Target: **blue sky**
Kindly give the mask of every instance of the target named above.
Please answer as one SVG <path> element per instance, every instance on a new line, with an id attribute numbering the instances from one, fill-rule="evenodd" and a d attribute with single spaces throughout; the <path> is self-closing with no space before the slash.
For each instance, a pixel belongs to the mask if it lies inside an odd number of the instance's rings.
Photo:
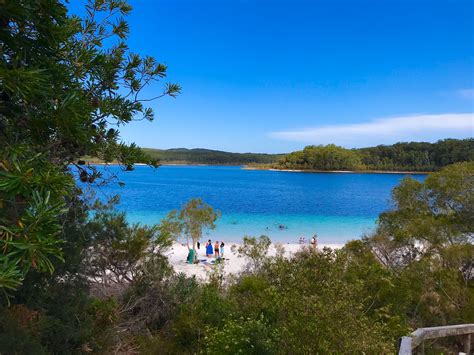
<path id="1" fill-rule="evenodd" d="M 128 44 L 134 52 L 151 55 L 169 66 L 169 81 L 181 83 L 184 92 L 176 99 L 166 98 L 152 103 L 157 118 L 153 123 L 137 122 L 121 129 L 124 140 L 146 147 L 164 148 L 179 147 L 199 147 L 240 152 L 285 152 L 300 149 L 306 145 L 334 143 L 348 147 L 357 147 L 415 140 L 433 141 L 448 137 L 461 138 L 474 136 L 474 5 L 472 0 L 272 0 L 132 0 L 133 11 L 129 18 L 131 32 Z M 83 1 L 73 0 L 72 10 L 76 11 Z M 160 84 L 148 89 L 149 94 L 160 91 Z"/>

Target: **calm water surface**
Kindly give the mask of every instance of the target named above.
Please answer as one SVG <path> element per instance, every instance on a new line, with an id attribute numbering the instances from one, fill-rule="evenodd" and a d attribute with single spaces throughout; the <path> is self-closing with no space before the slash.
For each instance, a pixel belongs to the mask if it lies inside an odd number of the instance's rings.
<path id="1" fill-rule="evenodd" d="M 200 197 L 222 213 L 216 229 L 207 233 L 210 238 L 231 241 L 238 241 L 245 235 L 258 236 L 262 234 L 270 236 L 273 241 L 288 242 L 297 242 L 299 236 L 305 236 L 308 240 L 314 233 L 318 234 L 321 243 L 343 243 L 350 239 L 356 238 L 373 230 L 378 214 L 391 207 L 391 191 L 405 175 L 385 174 L 313 173 L 299 173 L 252 170 L 243 170 L 239 167 L 205 166 L 163 166 L 156 170 L 143 166 L 138 166 L 134 171 L 125 173 L 115 166 L 100 168 L 119 175 L 119 179 L 125 183 L 124 188 L 114 184 L 99 188 L 99 196 L 121 194 L 121 202 L 119 208 L 126 211 L 129 221 L 151 224 L 159 222 L 170 210 L 178 209 L 191 198 Z M 425 176 L 415 175 L 415 179 L 423 180 Z M 288 229 L 280 230 L 278 225 L 285 225 Z"/>

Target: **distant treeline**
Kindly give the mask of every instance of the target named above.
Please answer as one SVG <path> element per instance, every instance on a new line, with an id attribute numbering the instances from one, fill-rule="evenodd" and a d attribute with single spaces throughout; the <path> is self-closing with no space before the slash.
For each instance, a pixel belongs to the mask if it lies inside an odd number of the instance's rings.
<path id="1" fill-rule="evenodd" d="M 187 149 L 183 148 L 171 149 L 159 149 L 143 148 L 143 151 L 153 158 L 157 159 L 162 163 L 224 165 L 248 165 L 258 168 L 291 169 L 300 170 L 350 170 L 365 171 L 369 170 L 392 171 L 400 170 L 407 171 L 436 171 L 443 167 L 457 162 L 474 161 L 474 138 L 461 140 L 453 139 L 441 140 L 435 143 L 420 142 L 400 143 L 392 145 L 381 145 L 374 147 L 355 149 L 348 149 L 332 144 L 328 145 L 308 146 L 302 150 L 286 154 L 240 153 L 234 153 L 222 151 L 205 149 Z M 103 161 L 86 157 L 85 160 L 91 163 L 99 163 Z"/>
<path id="2" fill-rule="evenodd" d="M 158 159 L 163 163 L 185 163 L 227 165 L 239 165 L 252 163 L 263 164 L 267 164 L 274 163 L 284 155 L 281 154 L 271 154 L 249 153 L 234 153 L 214 150 L 202 149 L 188 149 L 182 148 L 162 150 L 160 149 L 156 149 L 144 148 L 143 150 L 152 157 Z"/>
<path id="3" fill-rule="evenodd" d="M 459 140 L 455 139 L 446 139 L 433 143 L 421 142 L 399 143 L 392 145 L 380 145 L 375 147 L 356 149 L 347 149 L 332 144 L 324 146 L 307 146 L 301 151 L 296 151 L 284 156 L 271 166 L 274 168 L 281 169 L 316 170 L 374 170 L 393 171 L 397 170 L 412 171 L 434 171 L 453 163 L 467 161 L 474 161 L 474 139 Z"/>

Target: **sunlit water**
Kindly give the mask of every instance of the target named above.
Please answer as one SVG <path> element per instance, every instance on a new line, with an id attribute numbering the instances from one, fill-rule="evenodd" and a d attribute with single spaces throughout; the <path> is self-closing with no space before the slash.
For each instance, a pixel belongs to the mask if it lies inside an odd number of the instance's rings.
<path id="1" fill-rule="evenodd" d="M 374 229 L 378 214 L 391 207 L 391 191 L 405 175 L 387 174 L 317 173 L 299 173 L 256 170 L 243 170 L 239 167 L 195 166 L 163 166 L 156 170 L 141 165 L 131 172 L 123 172 L 115 166 L 104 168 L 110 173 L 117 173 L 120 181 L 125 183 L 124 188 L 115 183 L 97 189 L 99 197 L 121 194 L 119 208 L 127 212 L 127 217 L 130 222 L 138 222 L 150 224 L 157 223 L 171 210 L 181 208 L 190 198 L 199 197 L 222 213 L 216 229 L 206 232 L 205 238 L 222 239 L 229 241 L 238 241 L 245 235 L 258 236 L 264 234 L 279 242 L 297 242 L 299 237 L 303 236 L 309 239 L 314 233 L 318 234 L 320 243 L 331 243 L 340 244 L 360 236 Z M 415 179 L 423 180 L 425 176 L 415 175 Z M 284 225 L 286 229 L 281 230 L 280 225 Z"/>

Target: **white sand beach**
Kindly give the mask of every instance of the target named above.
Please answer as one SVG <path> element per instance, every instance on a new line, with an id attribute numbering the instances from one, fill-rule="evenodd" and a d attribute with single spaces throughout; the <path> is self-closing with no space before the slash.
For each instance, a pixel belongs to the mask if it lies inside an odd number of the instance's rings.
<path id="1" fill-rule="evenodd" d="M 189 276 L 195 275 L 200 280 L 206 280 L 209 272 L 213 269 L 215 258 L 213 257 L 206 257 L 205 248 L 202 244 L 201 248 L 197 251 L 199 263 L 195 264 L 189 264 L 185 262 L 188 254 L 188 249 L 186 245 L 179 243 L 174 243 L 171 249 L 166 253 L 170 262 L 174 268 L 176 272 L 185 274 Z M 238 244 L 234 243 L 230 243 L 225 245 L 224 256 L 225 260 L 224 267 L 224 274 L 237 274 L 243 269 L 247 261 L 243 258 L 239 257 L 236 253 L 232 252 L 232 245 L 238 247 Z M 284 247 L 286 257 L 291 257 L 305 246 L 310 246 L 307 244 L 288 243 L 286 244 L 280 244 Z M 325 247 L 328 247 L 334 249 L 340 248 L 344 245 L 338 244 L 318 244 L 319 251 Z M 275 244 L 271 244 L 268 255 L 272 256 L 276 254 Z"/>

